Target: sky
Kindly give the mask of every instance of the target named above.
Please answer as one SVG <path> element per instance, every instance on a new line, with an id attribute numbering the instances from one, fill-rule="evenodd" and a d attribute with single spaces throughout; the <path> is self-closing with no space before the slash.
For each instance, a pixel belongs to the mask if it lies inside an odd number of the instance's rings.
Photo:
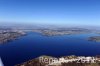
<path id="1" fill-rule="evenodd" d="M 64 25 L 96 25 L 100 26 L 100 0 L 0 0 L 0 22 L 3 23 L 1 22 L 14 23 L 19 23 L 28 24 L 26 23 L 32 24 L 36 24 L 34 23 L 41 24 L 47 24 Z"/>

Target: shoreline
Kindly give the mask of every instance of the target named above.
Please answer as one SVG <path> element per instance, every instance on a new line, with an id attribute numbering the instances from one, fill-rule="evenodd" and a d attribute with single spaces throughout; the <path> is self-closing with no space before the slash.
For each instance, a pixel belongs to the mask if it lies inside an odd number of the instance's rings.
<path id="1" fill-rule="evenodd" d="M 2 30 L 0 33 L 0 44 L 5 44 L 3 43 L 9 42 L 15 40 L 16 40 L 20 37 L 26 35 L 26 33 L 22 31 L 17 30 L 17 31 L 12 30 L 6 31 L 8 30 Z"/>
<path id="2" fill-rule="evenodd" d="M 73 64 L 76 64 L 76 65 L 81 66 L 80 64 L 83 64 L 82 66 L 88 66 L 89 65 L 89 66 L 93 66 L 94 65 L 95 66 L 96 65 L 96 66 L 99 66 L 100 63 L 100 55 L 97 55 L 97 56 L 87 56 L 87 57 L 86 56 L 75 56 L 75 55 L 71 55 L 71 56 L 62 56 L 62 57 L 59 57 L 57 58 L 57 57 L 53 57 L 53 56 L 46 56 L 46 55 L 44 55 L 36 58 L 22 63 L 20 64 L 18 64 L 14 66 L 67 66 L 68 65 L 68 66 L 72 66 Z M 80 60 L 82 60 L 80 61 Z M 84 61 L 85 61 L 85 62 Z M 69 65 L 68 64 L 69 64 Z"/>

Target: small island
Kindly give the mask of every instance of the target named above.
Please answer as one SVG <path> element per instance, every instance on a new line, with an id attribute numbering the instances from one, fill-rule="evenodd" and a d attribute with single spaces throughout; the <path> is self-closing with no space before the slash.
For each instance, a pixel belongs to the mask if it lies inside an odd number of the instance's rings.
<path id="1" fill-rule="evenodd" d="M 36 29 L 32 31 L 34 32 L 41 33 L 43 35 L 48 36 L 52 36 L 65 35 L 69 35 L 76 34 L 89 33 L 90 31 L 91 30 L 80 28 L 57 28 L 51 29 L 47 28 L 49 29 Z"/>
<path id="2" fill-rule="evenodd" d="M 89 37 L 88 40 L 91 41 L 100 42 L 100 36 L 92 36 L 94 37 Z"/>

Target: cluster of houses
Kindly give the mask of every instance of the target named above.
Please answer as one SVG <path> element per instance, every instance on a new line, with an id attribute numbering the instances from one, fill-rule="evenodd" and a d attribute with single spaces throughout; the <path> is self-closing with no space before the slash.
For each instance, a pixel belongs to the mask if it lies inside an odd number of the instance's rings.
<path id="1" fill-rule="evenodd" d="M 100 62 L 100 58 L 98 57 L 90 57 L 78 56 L 79 57 L 74 56 L 70 56 L 58 58 L 51 57 L 47 56 L 49 57 L 45 56 L 43 56 L 39 57 L 40 64 L 41 63 L 46 63 L 48 65 L 61 65 L 63 63 L 74 63 L 72 62 L 79 63 L 95 63 Z"/>

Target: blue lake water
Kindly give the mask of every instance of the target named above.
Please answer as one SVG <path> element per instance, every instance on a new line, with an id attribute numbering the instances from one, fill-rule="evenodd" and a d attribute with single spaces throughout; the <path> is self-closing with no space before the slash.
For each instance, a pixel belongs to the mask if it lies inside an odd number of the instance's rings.
<path id="1" fill-rule="evenodd" d="M 86 34 L 70 35 L 56 36 L 52 36 L 50 37 L 44 36 L 38 33 L 34 33 L 30 32 L 29 34 L 28 32 L 28 35 L 21 37 L 17 40 L 0 45 L 0 55 L 5 66 L 15 66 L 13 65 L 17 64 L 27 61 L 27 60 L 35 58 L 42 55 L 46 55 L 58 57 L 61 56 L 73 55 L 84 56 L 91 56 L 100 55 L 100 42 L 97 42 L 87 41 L 87 38 L 91 36 L 98 36 L 98 34 Z"/>

